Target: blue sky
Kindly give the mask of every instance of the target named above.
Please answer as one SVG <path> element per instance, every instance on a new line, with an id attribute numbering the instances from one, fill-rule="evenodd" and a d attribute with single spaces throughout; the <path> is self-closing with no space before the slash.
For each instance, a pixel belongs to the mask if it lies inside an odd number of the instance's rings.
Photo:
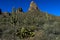
<path id="1" fill-rule="evenodd" d="M 60 0 L 33 0 L 41 11 L 45 12 L 49 12 L 48 13 L 53 15 L 60 16 Z M 11 12 L 13 7 L 17 8 L 22 7 L 24 12 L 28 12 L 27 11 L 29 7 L 30 3 L 32 0 L 0 0 L 0 8 L 1 8 L 3 12 L 8 12 L 6 11 Z"/>

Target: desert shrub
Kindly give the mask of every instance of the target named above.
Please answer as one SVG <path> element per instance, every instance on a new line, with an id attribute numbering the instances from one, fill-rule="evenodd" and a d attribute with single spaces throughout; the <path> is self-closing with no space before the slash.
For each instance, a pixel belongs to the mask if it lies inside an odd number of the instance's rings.
<path id="1" fill-rule="evenodd" d="M 58 36 L 59 34 L 60 36 L 60 30 L 59 32 L 60 28 L 60 22 L 54 21 L 56 22 L 52 22 L 52 24 L 48 23 L 49 24 L 45 23 L 43 26 L 43 29 L 46 33 L 47 31 L 48 39 L 49 40 L 60 40 Z"/>
<path id="2" fill-rule="evenodd" d="M 36 32 L 35 31 L 35 36 L 30 38 L 29 40 L 47 40 L 47 36 L 46 32 L 43 31 L 45 30 L 40 30 Z"/>
<path id="3" fill-rule="evenodd" d="M 54 22 L 52 26 L 53 28 L 53 30 L 52 30 L 54 34 L 60 34 L 60 30 L 59 32 L 60 28 L 60 22 Z"/>
<path id="4" fill-rule="evenodd" d="M 60 33 L 59 29 L 60 31 L 60 23 L 58 22 L 54 22 L 51 24 L 48 23 L 47 25 L 47 23 L 43 25 L 43 29 L 48 32 L 51 33 L 49 32 L 54 33 Z"/>
<path id="5" fill-rule="evenodd" d="M 49 33 L 48 40 L 60 40 L 60 35 L 50 34 Z"/>
<path id="6" fill-rule="evenodd" d="M 56 35 L 56 40 L 60 40 L 60 35 L 58 35 L 57 37 Z"/>
<path id="7" fill-rule="evenodd" d="M 56 40 L 56 35 L 51 33 L 48 35 L 48 40 Z"/>
<path id="8" fill-rule="evenodd" d="M 35 28 L 33 27 L 28 28 L 30 27 L 22 27 L 18 29 L 16 34 L 19 38 L 23 38 L 32 37 L 35 35 L 35 31 L 34 33 Z"/>
<path id="9" fill-rule="evenodd" d="M 48 34 L 51 33 L 52 33 L 52 28 L 53 30 L 52 26 L 46 23 L 46 24 L 43 25 L 43 30 L 45 30 Z"/>

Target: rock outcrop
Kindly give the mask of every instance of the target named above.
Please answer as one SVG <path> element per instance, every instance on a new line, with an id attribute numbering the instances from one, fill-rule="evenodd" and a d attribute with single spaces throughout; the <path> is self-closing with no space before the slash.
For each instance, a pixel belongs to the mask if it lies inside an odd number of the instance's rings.
<path id="1" fill-rule="evenodd" d="M 9 15 L 9 13 L 8 12 L 4 12 L 1 14 L 5 17 L 8 17 Z"/>
<path id="2" fill-rule="evenodd" d="M 38 10 L 38 8 L 34 1 L 33 0 L 30 4 L 29 11 L 36 10 Z"/>
<path id="3" fill-rule="evenodd" d="M 18 8 L 16 11 L 16 13 L 20 13 L 24 11 L 23 10 L 22 8 Z"/>

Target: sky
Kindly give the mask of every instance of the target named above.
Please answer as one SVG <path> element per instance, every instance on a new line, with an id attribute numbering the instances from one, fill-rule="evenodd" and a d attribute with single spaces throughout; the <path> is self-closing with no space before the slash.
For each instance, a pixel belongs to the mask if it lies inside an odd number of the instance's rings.
<path id="1" fill-rule="evenodd" d="M 33 0 L 36 4 L 40 10 L 44 12 L 48 12 L 48 13 L 56 16 L 60 16 L 60 0 Z M 13 7 L 15 7 L 17 9 L 18 8 L 22 8 L 24 12 L 27 12 L 30 5 L 30 3 L 32 0 L 0 0 L 0 8 L 1 8 L 3 12 L 11 12 Z"/>

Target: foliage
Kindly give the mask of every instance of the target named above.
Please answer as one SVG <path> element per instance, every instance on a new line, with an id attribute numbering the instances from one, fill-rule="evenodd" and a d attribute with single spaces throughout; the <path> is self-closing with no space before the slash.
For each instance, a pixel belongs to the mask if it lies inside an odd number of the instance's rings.
<path id="1" fill-rule="evenodd" d="M 35 35 L 34 29 L 36 29 L 32 27 L 28 28 L 23 27 L 18 30 L 17 31 L 16 35 L 20 37 L 21 38 L 32 37 Z"/>
<path id="2" fill-rule="evenodd" d="M 48 13 L 44 13 L 45 12 L 37 11 L 37 10 L 34 10 L 34 11 L 28 11 L 27 13 L 20 12 L 20 11 L 24 11 L 23 10 L 19 8 L 19 13 L 18 12 L 16 13 L 16 8 L 13 8 L 13 10 L 12 10 L 11 15 L 9 15 L 8 17 L 3 17 L 3 15 L 0 15 L 0 29 L 2 29 L 4 33 L 3 35 L 5 35 L 4 39 L 7 36 L 7 37 L 12 36 L 12 39 L 13 39 L 13 36 L 16 36 L 16 38 L 18 40 L 18 37 L 21 38 L 19 39 L 20 40 L 20 39 L 23 39 L 23 40 L 26 39 L 27 40 L 28 39 L 29 40 L 30 37 L 30 40 L 32 39 L 32 40 L 60 40 L 59 38 L 60 38 L 60 36 L 57 35 L 60 35 L 60 31 L 59 30 L 60 30 L 60 17 L 56 17 L 48 14 Z M 57 18 L 59 18 L 57 19 Z M 59 20 L 58 19 L 59 19 Z M 7 38 L 6 38 L 7 39 Z M 8 40 L 9 40 L 9 39 Z"/>

